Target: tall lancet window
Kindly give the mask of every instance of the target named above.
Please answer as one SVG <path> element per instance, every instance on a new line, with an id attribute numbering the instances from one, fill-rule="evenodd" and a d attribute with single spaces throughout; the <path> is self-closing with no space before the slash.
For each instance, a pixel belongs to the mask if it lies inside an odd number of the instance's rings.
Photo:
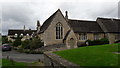
<path id="1" fill-rule="evenodd" d="M 56 39 L 62 39 L 63 37 L 63 28 L 61 23 L 57 23 L 56 26 Z"/>

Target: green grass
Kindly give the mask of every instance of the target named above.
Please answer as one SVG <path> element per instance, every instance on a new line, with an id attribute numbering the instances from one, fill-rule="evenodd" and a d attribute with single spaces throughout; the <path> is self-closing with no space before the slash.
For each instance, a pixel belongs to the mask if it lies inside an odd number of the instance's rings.
<path id="1" fill-rule="evenodd" d="M 5 66 L 26 66 L 27 63 L 19 62 L 14 62 L 14 63 L 13 65 L 11 61 L 6 59 L 2 59 L 2 64 L 3 68 Z"/>
<path id="2" fill-rule="evenodd" d="M 112 52 L 116 52 L 119 51 L 118 46 L 120 47 L 120 44 L 107 44 L 105 45 L 90 46 L 83 47 L 72 49 L 66 50 L 55 52 L 54 53 L 64 58 L 65 59 L 66 59 L 72 62 L 81 66 L 117 66 L 119 65 L 118 60 L 118 56 L 120 56 L 120 54 L 116 54 Z"/>
<path id="3" fill-rule="evenodd" d="M 2 67 L 4 68 L 9 67 L 7 68 L 12 67 L 10 68 L 15 67 L 21 67 L 22 65 L 22 68 L 26 68 L 28 66 L 44 66 L 44 64 L 40 62 L 34 62 L 30 63 L 20 62 L 15 62 L 15 60 L 13 65 L 11 61 L 6 59 L 2 59 Z"/>

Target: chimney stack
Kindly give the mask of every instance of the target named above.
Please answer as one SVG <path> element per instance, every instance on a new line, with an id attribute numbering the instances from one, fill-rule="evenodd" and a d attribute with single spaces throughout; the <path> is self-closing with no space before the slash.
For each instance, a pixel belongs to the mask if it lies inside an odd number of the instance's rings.
<path id="1" fill-rule="evenodd" d="M 65 19 L 68 20 L 68 11 L 65 11 Z"/>
<path id="2" fill-rule="evenodd" d="M 40 23 L 38 19 L 37 22 L 37 31 L 40 27 Z"/>
<path id="3" fill-rule="evenodd" d="M 40 23 L 38 19 L 37 22 L 37 26 L 40 26 Z"/>
<path id="4" fill-rule="evenodd" d="M 25 32 L 25 24 L 23 29 L 24 29 Z"/>

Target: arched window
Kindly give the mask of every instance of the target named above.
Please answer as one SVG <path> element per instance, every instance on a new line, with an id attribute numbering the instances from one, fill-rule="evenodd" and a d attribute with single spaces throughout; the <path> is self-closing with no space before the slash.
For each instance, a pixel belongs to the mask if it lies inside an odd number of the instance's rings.
<path id="1" fill-rule="evenodd" d="M 23 34 L 23 33 L 21 33 L 20 35 L 22 38 Z"/>
<path id="2" fill-rule="evenodd" d="M 61 23 L 57 23 L 56 26 L 56 39 L 62 39 L 63 37 L 63 28 Z"/>
<path id="3" fill-rule="evenodd" d="M 16 32 L 14 37 L 17 37 L 18 35 Z"/>
<path id="4" fill-rule="evenodd" d="M 16 36 L 19 34 L 15 33 L 15 37 Z"/>
<path id="5" fill-rule="evenodd" d="M 26 35 L 29 36 L 28 32 Z"/>

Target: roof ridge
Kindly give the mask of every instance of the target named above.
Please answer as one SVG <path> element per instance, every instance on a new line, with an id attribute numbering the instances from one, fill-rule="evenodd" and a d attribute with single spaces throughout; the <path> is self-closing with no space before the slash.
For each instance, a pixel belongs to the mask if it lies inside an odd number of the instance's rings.
<path id="1" fill-rule="evenodd" d="M 110 20 L 112 19 L 115 20 L 113 19 L 118 20 L 120 19 L 112 18 L 108 18 L 98 17 L 98 19 L 110 19 Z"/>
<path id="2" fill-rule="evenodd" d="M 10 30 L 25 30 L 23 29 L 7 29 Z M 29 29 L 25 29 L 28 30 L 29 30 Z M 30 31 L 31 31 L 32 30 L 30 30 Z"/>
<path id="3" fill-rule="evenodd" d="M 68 19 L 70 20 L 79 21 L 84 21 L 91 22 L 95 22 L 97 21 L 89 20 L 84 20 L 72 19 Z"/>
<path id="4" fill-rule="evenodd" d="M 40 29 L 41 32 L 42 30 L 42 32 L 46 30 L 47 28 L 47 27 L 53 19 L 57 12 L 60 11 L 61 12 L 59 8 L 57 11 L 53 13 L 50 17 L 45 20 Z M 47 23 L 47 24 L 46 25 L 46 23 Z"/>

